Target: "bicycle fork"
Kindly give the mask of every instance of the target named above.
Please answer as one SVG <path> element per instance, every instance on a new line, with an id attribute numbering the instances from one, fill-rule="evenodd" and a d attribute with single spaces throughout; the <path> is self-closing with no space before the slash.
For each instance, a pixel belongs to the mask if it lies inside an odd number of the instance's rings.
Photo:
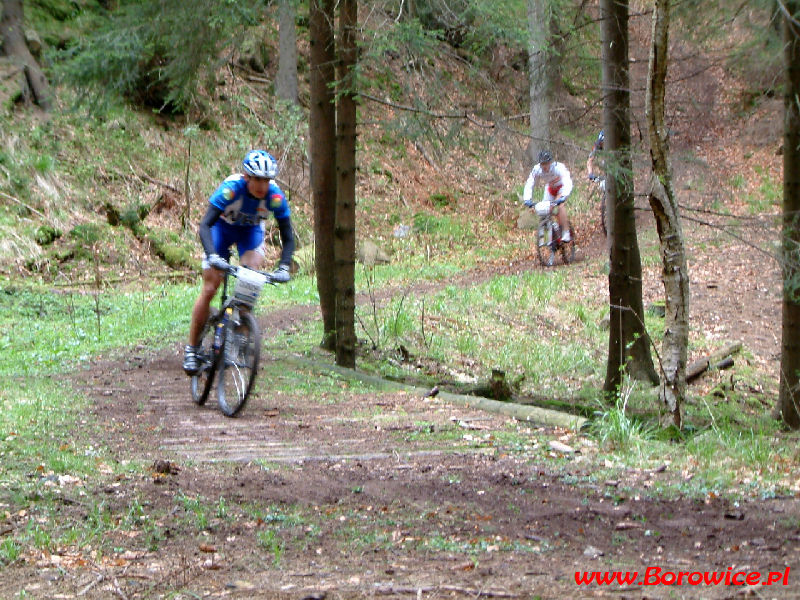
<path id="1" fill-rule="evenodd" d="M 225 340 L 226 334 L 225 329 L 228 321 L 231 316 L 233 311 L 231 307 L 227 307 L 215 327 L 215 331 L 213 343 L 213 349 L 215 352 L 220 350 Z"/>
<path id="2" fill-rule="evenodd" d="M 542 247 L 551 245 L 554 240 L 553 237 L 553 227 L 550 218 L 540 220 L 538 232 L 539 246 Z"/>

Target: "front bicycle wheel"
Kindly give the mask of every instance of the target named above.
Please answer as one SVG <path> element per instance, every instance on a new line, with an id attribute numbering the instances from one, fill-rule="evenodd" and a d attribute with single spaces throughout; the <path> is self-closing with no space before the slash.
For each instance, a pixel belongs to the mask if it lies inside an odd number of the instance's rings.
<path id="1" fill-rule="evenodd" d="M 201 333 L 198 355 L 199 369 L 197 373 L 191 377 L 191 391 L 193 401 L 198 405 L 205 404 L 213 384 L 220 352 L 213 349 L 213 343 L 216 324 L 218 320 L 218 310 L 212 307 L 211 311 Z"/>
<path id="2" fill-rule="evenodd" d="M 227 417 L 234 417 L 243 409 L 252 390 L 256 377 L 260 352 L 260 334 L 257 322 L 251 313 L 241 311 L 240 316 L 240 322 L 236 324 L 230 321 L 226 327 L 224 349 L 221 353 L 222 359 L 219 369 L 219 380 L 217 385 L 218 401 L 221 410 Z"/>
<path id="3" fill-rule="evenodd" d="M 552 267 L 555 263 L 555 252 L 553 238 L 552 224 L 548 222 L 538 228 L 537 233 L 537 256 L 540 264 L 545 267 Z"/>

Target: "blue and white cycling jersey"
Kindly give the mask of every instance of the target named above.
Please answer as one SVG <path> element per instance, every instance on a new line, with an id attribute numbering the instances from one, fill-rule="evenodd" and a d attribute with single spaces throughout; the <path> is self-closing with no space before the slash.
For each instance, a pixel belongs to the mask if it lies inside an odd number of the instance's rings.
<path id="1" fill-rule="evenodd" d="M 260 221 L 266 219 L 271 211 L 277 220 L 284 219 L 290 216 L 289 205 L 283 192 L 274 181 L 270 181 L 269 190 L 264 199 L 257 198 L 249 193 L 246 180 L 242 174 L 235 174 L 226 178 L 209 198 L 211 204 L 222 211 L 220 219 L 231 225 L 248 226 L 258 225 Z"/>

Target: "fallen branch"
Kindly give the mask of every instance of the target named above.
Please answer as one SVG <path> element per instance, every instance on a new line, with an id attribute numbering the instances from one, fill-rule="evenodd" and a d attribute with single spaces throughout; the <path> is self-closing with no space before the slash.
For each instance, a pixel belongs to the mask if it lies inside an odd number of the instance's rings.
<path id="1" fill-rule="evenodd" d="M 131 176 L 144 181 L 169 189 L 177 194 L 181 195 L 184 193 L 173 185 L 153 178 L 146 174 L 137 172 L 131 167 L 131 175 L 129 175 L 113 168 L 109 169 L 111 171 L 121 179 L 129 179 Z"/>
<path id="2" fill-rule="evenodd" d="M 576 431 L 580 431 L 587 422 L 586 418 L 540 407 L 506 402 L 475 396 L 469 396 L 441 391 L 435 395 L 436 401 L 455 404 L 496 414 L 504 415 L 521 421 L 562 428 Z M 305 368 L 326 372 L 334 372 L 346 378 L 361 381 L 375 386 L 380 389 L 405 390 L 423 397 L 430 392 L 429 387 L 424 389 L 374 376 L 358 371 L 319 361 L 315 361 L 298 357 L 288 359 L 290 363 Z"/>
<path id="3" fill-rule="evenodd" d="M 64 293 L 60 288 L 65 288 L 69 291 L 75 291 L 79 293 L 85 293 L 92 294 L 98 292 L 85 292 L 84 288 L 92 284 L 94 280 L 74 280 L 76 281 L 54 282 L 49 285 L 53 288 L 54 293 Z M 198 276 L 198 272 L 191 269 L 165 272 L 147 273 L 149 278 L 173 280 L 180 279 L 192 280 Z M 138 277 L 116 277 L 114 278 L 107 278 L 103 280 L 105 284 L 134 284 L 142 280 Z"/>
<path id="4" fill-rule="evenodd" d="M 98 577 L 87 585 L 81 590 L 77 594 L 77 596 L 81 596 L 85 595 L 94 587 L 105 580 L 105 576 L 101 572 Z"/>
<path id="5" fill-rule="evenodd" d="M 182 194 L 181 190 L 174 186 L 168 183 L 158 180 L 147 175 L 142 173 L 138 173 L 134 172 L 134 175 L 139 178 L 168 189 L 178 194 Z"/>
<path id="6" fill-rule="evenodd" d="M 43 218 L 48 218 L 43 213 L 14 197 L 3 192 L 0 192 L 0 195 L 20 205 Z"/>
<path id="7" fill-rule="evenodd" d="M 707 357 L 696 360 L 686 367 L 686 378 L 687 382 L 691 381 L 708 370 L 727 368 L 733 365 L 732 355 L 740 351 L 742 346 L 741 342 L 734 342 L 711 354 Z"/>

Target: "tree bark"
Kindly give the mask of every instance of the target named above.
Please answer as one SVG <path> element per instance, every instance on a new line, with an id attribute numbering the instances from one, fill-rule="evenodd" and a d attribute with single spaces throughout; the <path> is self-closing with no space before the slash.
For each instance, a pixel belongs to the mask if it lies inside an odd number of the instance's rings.
<path id="1" fill-rule="evenodd" d="M 298 103 L 298 78 L 297 67 L 298 61 L 296 27 L 296 8 L 295 0 L 279 0 L 279 62 L 275 85 L 277 98 L 296 104 Z"/>
<path id="2" fill-rule="evenodd" d="M 414 0 L 400 0 L 400 7 L 397 20 L 409 21 L 416 17 L 416 13 L 414 4 Z"/>
<path id="3" fill-rule="evenodd" d="M 333 84 L 335 80 L 335 52 L 333 26 L 335 0 L 309 0 L 310 65 L 310 88 L 311 102 L 309 119 L 311 180 L 314 208 L 315 263 L 323 326 L 322 347 L 332 351 L 336 346 L 336 327 L 334 244 L 334 235 L 336 192 L 336 120 Z"/>
<path id="4" fill-rule="evenodd" d="M 660 399 L 666 406 L 676 427 L 681 428 L 681 407 L 686 395 L 686 371 L 688 352 L 689 279 L 679 210 L 673 187 L 666 128 L 664 121 L 670 14 L 670 0 L 656 0 L 653 21 L 648 83 L 646 104 L 652 168 L 653 172 L 649 199 L 655 218 L 659 237 L 663 269 L 662 278 L 665 289 L 665 332 L 662 346 Z"/>
<path id="5" fill-rule="evenodd" d="M 607 369 L 604 391 L 610 394 L 618 393 L 622 384 L 623 371 L 633 378 L 657 384 L 659 379 L 653 365 L 648 338 L 644 326 L 642 292 L 641 263 L 635 224 L 630 129 L 630 89 L 628 43 L 628 0 L 601 0 L 603 59 L 603 95 L 608 204 L 607 210 L 610 239 L 609 287 L 610 321 Z"/>
<path id="6" fill-rule="evenodd" d="M 2 9 L 2 17 L 0 17 L 0 37 L 3 55 L 8 56 L 23 68 L 28 89 L 23 91 L 27 96 L 31 96 L 34 102 L 44 110 L 49 111 L 52 105 L 52 93 L 47 79 L 26 44 L 24 32 L 24 16 L 22 0 L 3 0 Z"/>
<path id="7" fill-rule="evenodd" d="M 528 0 L 529 48 L 530 116 L 532 158 L 535 163 L 538 152 L 534 148 L 542 149 L 550 147 L 549 114 L 549 89 L 548 48 L 547 48 L 549 29 L 548 6 L 545 0 Z"/>
<path id="8" fill-rule="evenodd" d="M 354 368 L 356 361 L 355 308 L 355 248 L 356 128 L 357 111 L 355 102 L 356 88 L 355 68 L 357 61 L 356 36 L 358 21 L 356 0 L 340 0 L 339 18 L 340 34 L 340 57 L 339 98 L 337 106 L 337 194 L 334 243 L 336 299 L 336 363 L 343 367 Z"/>
<path id="9" fill-rule="evenodd" d="M 800 104 L 800 27 L 797 22 L 800 17 L 800 0 L 786 0 L 783 5 L 786 12 L 784 16 L 784 55 L 786 71 L 784 105 L 785 111 L 784 134 L 784 166 L 782 254 L 783 274 L 782 333 L 779 396 L 780 415 L 785 424 L 794 429 L 800 428 Z"/>

